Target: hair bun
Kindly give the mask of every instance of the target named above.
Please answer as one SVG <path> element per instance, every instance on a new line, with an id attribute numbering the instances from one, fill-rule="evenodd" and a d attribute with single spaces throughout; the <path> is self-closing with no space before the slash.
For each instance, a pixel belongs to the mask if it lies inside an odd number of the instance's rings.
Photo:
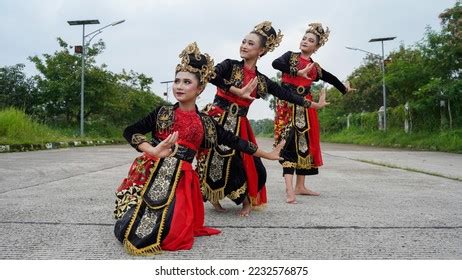
<path id="1" fill-rule="evenodd" d="M 305 33 L 311 33 L 317 35 L 319 38 L 319 45 L 322 46 L 328 41 L 328 39 L 330 32 L 329 28 L 327 26 L 325 29 L 323 28 L 321 23 L 310 23 L 308 26 L 308 28 Z"/>
<path id="2" fill-rule="evenodd" d="M 270 52 L 274 50 L 277 46 L 278 47 L 282 40 L 283 35 L 279 29 L 277 33 L 275 30 L 272 26 L 270 21 L 265 21 L 255 26 L 253 32 L 254 32 L 263 36 L 266 38 L 266 42 L 265 46 L 266 52 Z"/>
<path id="3" fill-rule="evenodd" d="M 200 84 L 206 84 L 208 81 L 216 76 L 214 65 L 214 60 L 206 53 L 202 54 L 197 46 L 196 41 L 188 45 L 180 54 L 181 62 L 176 67 L 176 73 L 182 71 L 194 73 L 198 73 L 200 77 Z"/>

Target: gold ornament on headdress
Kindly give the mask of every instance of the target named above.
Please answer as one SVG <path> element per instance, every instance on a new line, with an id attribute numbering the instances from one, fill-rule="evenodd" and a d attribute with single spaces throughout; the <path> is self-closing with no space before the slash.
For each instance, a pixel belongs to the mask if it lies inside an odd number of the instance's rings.
<path id="1" fill-rule="evenodd" d="M 216 76 L 214 65 L 214 61 L 207 53 L 201 54 L 196 42 L 192 42 L 180 53 L 181 62 L 176 67 L 176 72 L 184 72 L 199 73 L 200 79 L 200 84 L 205 85 L 208 81 Z M 194 55 L 194 57 L 197 61 L 201 61 L 202 56 L 204 57 L 206 62 L 200 67 L 202 68 L 197 68 L 189 63 L 191 63 L 190 59 L 190 55 Z"/>
<path id="2" fill-rule="evenodd" d="M 321 23 L 310 23 L 308 26 L 308 30 L 307 28 L 306 33 L 312 33 L 318 36 L 319 36 L 319 45 L 322 46 L 328 41 L 328 36 L 329 38 L 330 31 L 328 27 L 324 30 Z"/>
<path id="3" fill-rule="evenodd" d="M 279 29 L 277 33 L 278 34 L 268 34 L 272 27 L 271 24 L 273 24 L 269 21 L 264 21 L 254 27 L 254 32 L 255 32 L 263 36 L 267 39 L 265 47 L 266 51 L 269 52 L 273 51 L 276 47 L 278 47 L 282 40 L 283 35 Z"/>

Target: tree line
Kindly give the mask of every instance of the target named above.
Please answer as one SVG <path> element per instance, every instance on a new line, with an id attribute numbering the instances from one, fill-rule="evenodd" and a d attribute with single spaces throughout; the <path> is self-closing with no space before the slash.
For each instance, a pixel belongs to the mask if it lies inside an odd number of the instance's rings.
<path id="1" fill-rule="evenodd" d="M 35 66 L 39 74 L 28 78 L 24 72 L 24 64 L 18 64 L 11 66 L 4 66 L 0 68 L 0 109 L 13 107 L 23 111 L 42 123 L 60 127 L 78 127 L 81 106 L 80 101 L 81 55 L 72 53 L 70 45 L 58 37 L 59 50 L 51 54 L 43 54 L 43 56 L 33 56 L 28 58 Z M 101 40 L 87 48 L 85 67 L 85 98 L 84 115 L 86 123 L 106 126 L 111 125 L 122 127 L 139 119 L 144 116 L 156 106 L 165 102 L 152 92 L 150 86 L 153 82 L 152 78 L 132 70 L 119 73 L 114 73 L 108 70 L 105 64 L 97 66 L 94 58 L 105 50 L 105 43 Z"/>
<path id="2" fill-rule="evenodd" d="M 439 15 L 441 22 L 441 31 L 437 32 L 427 27 L 424 37 L 420 42 L 410 46 L 401 45 L 398 50 L 391 52 L 385 60 L 385 81 L 387 93 L 387 115 L 390 119 L 389 128 L 403 129 L 404 119 L 411 121 L 413 131 L 431 131 L 462 128 L 462 82 L 461 78 L 462 68 L 462 8 L 461 1 L 457 1 L 454 7 L 448 8 Z M 350 118 L 350 125 L 373 129 L 377 129 L 378 111 L 383 104 L 381 58 L 369 54 L 364 60 L 362 65 L 349 74 L 348 79 L 357 92 L 343 96 L 335 89 L 328 90 L 328 98 L 331 104 L 320 112 L 321 127 L 324 131 L 335 132 L 346 128 L 347 119 Z"/>
<path id="3" fill-rule="evenodd" d="M 462 83 L 461 79 L 462 49 L 462 5 L 460 0 L 452 7 L 447 9 L 440 14 L 441 28 L 439 32 L 427 28 L 424 38 L 419 42 L 410 46 L 401 45 L 398 50 L 390 52 L 385 61 L 389 128 L 401 129 L 406 118 L 411 120 L 413 131 L 431 131 L 445 129 L 456 129 L 462 127 Z M 81 55 L 72 53 L 69 44 L 58 37 L 59 49 L 52 54 L 29 57 L 40 74 L 27 78 L 23 64 L 0 67 L 0 109 L 12 107 L 17 108 L 43 123 L 53 125 L 78 128 L 80 113 L 80 91 Z M 152 78 L 132 70 L 115 73 L 108 70 L 106 64 L 97 66 L 94 58 L 105 50 L 105 43 L 101 40 L 87 48 L 85 75 L 85 120 L 87 124 L 111 125 L 121 127 L 133 122 L 145 115 L 154 107 L 165 102 L 151 91 Z M 349 75 L 348 79 L 357 92 L 343 96 L 334 88 L 328 90 L 328 100 L 332 103 L 319 112 L 322 131 L 327 132 L 337 132 L 343 130 L 347 124 L 370 129 L 377 129 L 378 110 L 382 105 L 382 79 L 381 60 L 376 56 L 370 55 L 364 58 L 363 64 Z M 272 134 L 271 120 L 253 122 L 256 134 Z M 312 88 L 315 95 L 319 87 L 319 83 Z M 274 109 L 274 99 L 269 106 Z"/>

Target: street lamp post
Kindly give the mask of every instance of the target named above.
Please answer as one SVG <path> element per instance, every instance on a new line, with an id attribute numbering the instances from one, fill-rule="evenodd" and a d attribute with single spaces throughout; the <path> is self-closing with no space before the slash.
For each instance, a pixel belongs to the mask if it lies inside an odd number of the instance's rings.
<path id="1" fill-rule="evenodd" d="M 345 48 L 352 50 L 359 51 L 369 54 L 378 58 L 381 58 L 381 56 L 377 54 L 361 49 L 357 48 L 351 47 L 346 46 Z"/>
<path id="2" fill-rule="evenodd" d="M 168 87 L 169 83 L 175 82 L 172 80 L 168 81 L 159 82 L 162 84 L 166 84 L 166 91 L 164 95 L 166 96 L 166 101 L 169 102 L 168 97 Z"/>
<path id="3" fill-rule="evenodd" d="M 81 101 L 80 124 L 80 134 L 82 138 L 84 135 L 84 77 L 85 65 L 86 45 L 89 45 L 91 40 L 97 35 L 101 33 L 103 29 L 112 26 L 119 24 L 124 22 L 125 20 L 118 21 L 105 26 L 90 33 L 85 36 L 85 25 L 94 24 L 100 24 L 99 20 L 77 20 L 75 21 L 68 21 L 68 25 L 82 25 L 82 44 L 81 75 Z M 85 40 L 89 35 L 94 35 L 86 43 Z"/>
<path id="4" fill-rule="evenodd" d="M 386 37 L 384 38 L 374 38 L 369 40 L 369 42 L 374 42 L 381 41 L 382 43 L 382 56 L 362 49 L 350 47 L 346 47 L 347 49 L 365 52 L 373 56 L 378 57 L 381 59 L 382 80 L 383 105 L 383 110 L 384 108 L 383 117 L 383 128 L 385 132 L 387 128 L 386 105 L 386 94 L 385 77 L 384 52 L 384 48 L 383 41 L 387 41 L 395 39 L 397 37 Z"/>
<path id="5" fill-rule="evenodd" d="M 387 114 L 386 95 L 385 77 L 384 52 L 384 41 L 387 41 L 395 39 L 397 37 L 384 37 L 382 38 L 374 38 L 369 40 L 369 42 L 381 42 L 382 50 L 381 64 L 382 70 L 382 85 L 383 99 L 384 113 L 383 126 L 385 132 L 387 129 Z"/>

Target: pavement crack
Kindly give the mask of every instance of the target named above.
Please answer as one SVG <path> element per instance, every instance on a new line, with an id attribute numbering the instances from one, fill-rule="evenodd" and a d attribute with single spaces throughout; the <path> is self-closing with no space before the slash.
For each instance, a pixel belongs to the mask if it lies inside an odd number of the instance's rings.
<path id="1" fill-rule="evenodd" d="M 218 225 L 207 225 L 214 228 L 227 229 L 302 229 L 300 230 L 309 229 L 325 230 L 334 229 L 356 229 L 360 230 L 379 229 L 462 229 L 462 226 L 240 226 Z M 40 222 L 26 221 L 0 221 L 0 224 L 7 224 L 30 225 L 64 225 L 87 226 L 114 226 L 115 222 L 113 223 L 94 223 L 72 222 L 48 222 L 44 221 Z"/>
<path id="2" fill-rule="evenodd" d="M 90 223 L 70 222 L 40 222 L 22 221 L 24 222 L 18 221 L 0 221 L 0 224 L 11 224 L 30 225 L 68 225 L 87 226 L 114 226 L 114 224 L 112 223 Z"/>
<path id="3" fill-rule="evenodd" d="M 462 229 L 462 226 L 228 226 L 210 225 L 208 226 L 219 228 L 233 228 L 240 229 L 244 228 L 261 229 L 321 229 L 319 230 L 328 229 Z"/>
<path id="4" fill-rule="evenodd" d="M 403 170 L 413 172 L 429 175 L 457 181 L 461 182 L 462 178 L 449 176 L 450 175 L 446 175 L 434 172 L 427 171 L 419 169 L 400 166 L 371 160 L 367 160 L 337 155 L 335 155 L 328 153 L 324 152 L 322 153 L 333 157 L 334 157 L 346 159 L 370 164 L 390 168 Z"/>

